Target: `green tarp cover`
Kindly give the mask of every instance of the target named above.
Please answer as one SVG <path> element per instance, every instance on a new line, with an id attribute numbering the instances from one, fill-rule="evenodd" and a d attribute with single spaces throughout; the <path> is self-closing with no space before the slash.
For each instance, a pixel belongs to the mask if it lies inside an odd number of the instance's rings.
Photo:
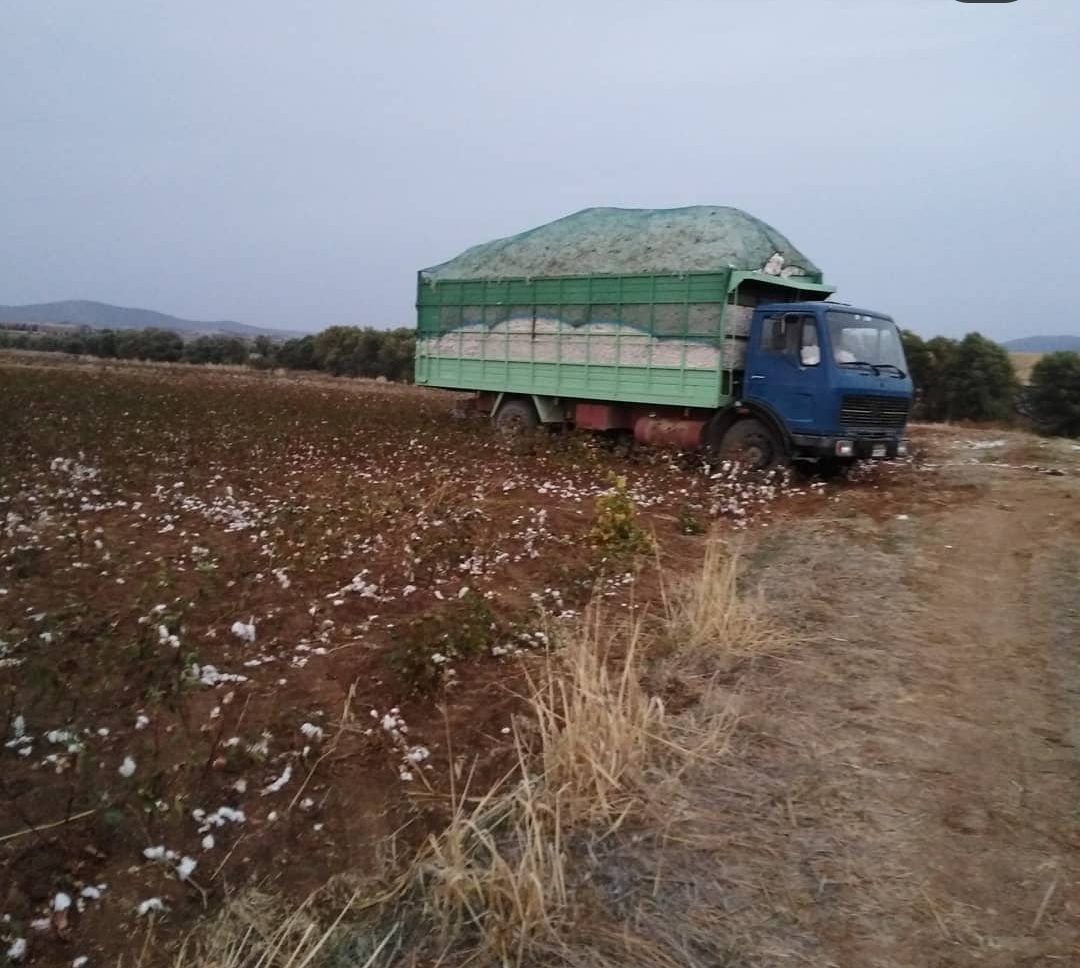
<path id="1" fill-rule="evenodd" d="M 786 277 L 820 274 L 820 270 L 773 227 L 741 210 L 722 206 L 696 206 L 670 209 L 590 208 L 519 234 L 474 246 L 448 262 L 421 271 L 421 278 L 433 281 L 450 280 L 529 278 L 545 276 L 707 272 L 729 269 L 765 272 Z"/>

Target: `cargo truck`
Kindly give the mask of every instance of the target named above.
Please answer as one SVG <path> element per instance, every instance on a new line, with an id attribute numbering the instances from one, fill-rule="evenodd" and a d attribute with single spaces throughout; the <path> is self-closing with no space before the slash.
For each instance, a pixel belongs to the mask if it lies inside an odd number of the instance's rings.
<path id="1" fill-rule="evenodd" d="M 511 434 L 551 424 L 624 436 L 645 444 L 703 450 L 759 468 L 798 463 L 831 476 L 861 459 L 878 460 L 907 456 L 905 431 L 913 393 L 897 325 L 889 314 L 836 302 L 819 269 L 773 228 L 736 208 L 697 206 L 683 209 L 590 209 L 519 235 L 474 247 L 453 260 L 418 272 L 415 380 L 418 384 L 472 392 L 472 406 L 490 415 L 496 430 Z"/>

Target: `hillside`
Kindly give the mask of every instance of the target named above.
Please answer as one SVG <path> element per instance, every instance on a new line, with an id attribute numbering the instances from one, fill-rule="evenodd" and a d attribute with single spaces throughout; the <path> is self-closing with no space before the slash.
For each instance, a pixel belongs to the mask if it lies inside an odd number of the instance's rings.
<path id="1" fill-rule="evenodd" d="M 1026 353 L 1047 353 L 1061 351 L 1067 351 L 1080 352 L 1080 336 L 1029 336 L 1006 341 L 1002 345 L 1011 352 Z"/>
<path id="2" fill-rule="evenodd" d="M 226 334 L 250 337 L 267 335 L 278 338 L 303 334 L 298 332 L 259 327 L 233 321 L 195 321 L 149 310 L 123 307 L 86 300 L 70 300 L 57 302 L 22 305 L 0 305 L 0 323 L 66 323 L 104 329 L 133 329 L 160 328 L 187 334 Z"/>

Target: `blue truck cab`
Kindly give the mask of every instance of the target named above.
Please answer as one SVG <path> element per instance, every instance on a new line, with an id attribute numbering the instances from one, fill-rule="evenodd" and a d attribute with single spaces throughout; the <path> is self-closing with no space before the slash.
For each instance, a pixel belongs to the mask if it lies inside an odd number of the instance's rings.
<path id="1" fill-rule="evenodd" d="M 783 445 L 791 460 L 816 462 L 822 466 L 844 466 L 858 460 L 892 459 L 907 456 L 909 444 L 904 434 L 914 393 L 898 328 L 890 316 L 832 301 L 762 304 L 754 309 L 737 407 L 759 413 L 784 438 Z"/>

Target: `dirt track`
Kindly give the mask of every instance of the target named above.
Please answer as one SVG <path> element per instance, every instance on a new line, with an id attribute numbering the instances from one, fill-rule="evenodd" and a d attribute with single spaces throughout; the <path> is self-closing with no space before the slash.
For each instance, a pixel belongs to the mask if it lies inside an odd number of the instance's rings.
<path id="1" fill-rule="evenodd" d="M 751 902 L 768 915 L 746 926 L 745 953 L 749 964 L 831 964 L 840 966 L 1059 965 L 1080 963 L 1080 592 L 1076 568 L 1080 543 L 1080 493 L 1077 478 L 979 466 L 941 468 L 935 477 L 962 488 L 957 494 L 912 505 L 906 518 L 874 522 L 842 518 L 808 527 L 798 542 L 771 553 L 762 580 L 780 596 L 807 605 L 806 573 L 818 584 L 817 649 L 809 648 L 786 669 L 759 682 L 768 709 L 753 724 L 764 742 L 749 751 L 749 760 L 779 804 L 751 842 L 745 859 L 759 888 Z"/>
<path id="2" fill-rule="evenodd" d="M 923 610 L 902 645 L 909 663 L 907 688 L 881 711 L 898 725 L 881 736 L 891 753 L 890 800 L 904 804 L 914 829 L 895 846 L 920 883 L 909 917 L 913 931 L 898 931 L 892 959 L 915 964 L 929 948 L 946 963 L 964 949 L 984 962 L 1011 966 L 1040 955 L 1063 958 L 1076 957 L 1080 831 L 1076 809 L 1080 787 L 1080 756 L 1075 745 L 1080 711 L 1063 670 L 1071 667 L 1075 676 L 1080 647 L 1076 617 L 1080 591 L 1066 557 L 1080 536 L 1080 503 L 1070 495 L 1076 480 L 1019 478 L 1011 473 L 999 475 L 975 503 L 924 520 L 913 566 Z"/>

